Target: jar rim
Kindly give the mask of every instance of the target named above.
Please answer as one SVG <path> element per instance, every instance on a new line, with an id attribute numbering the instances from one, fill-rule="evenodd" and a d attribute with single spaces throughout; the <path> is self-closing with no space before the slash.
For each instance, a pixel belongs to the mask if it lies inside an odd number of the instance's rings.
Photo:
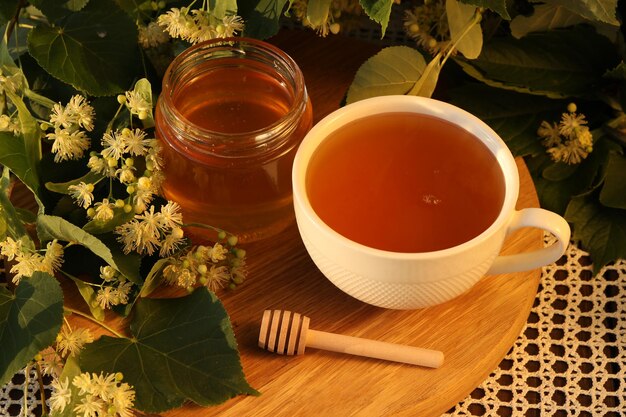
<path id="1" fill-rule="evenodd" d="M 162 83 L 162 90 L 159 98 L 168 109 L 168 112 L 178 120 L 182 120 L 195 132 L 215 138 L 222 138 L 235 139 L 239 137 L 261 136 L 265 132 L 277 129 L 300 114 L 303 110 L 302 103 L 307 101 L 307 94 L 304 77 L 298 65 L 288 54 L 272 44 L 260 40 L 244 37 L 230 37 L 205 41 L 191 46 L 175 57 L 166 70 Z M 293 79 L 293 101 L 288 111 L 273 123 L 258 129 L 243 132 L 227 133 L 205 128 L 187 119 L 176 107 L 173 102 L 173 86 L 172 75 L 179 66 L 206 50 L 218 46 L 223 46 L 224 50 L 236 50 L 245 51 L 245 45 L 250 45 L 270 55 L 277 60 L 288 70 Z"/>

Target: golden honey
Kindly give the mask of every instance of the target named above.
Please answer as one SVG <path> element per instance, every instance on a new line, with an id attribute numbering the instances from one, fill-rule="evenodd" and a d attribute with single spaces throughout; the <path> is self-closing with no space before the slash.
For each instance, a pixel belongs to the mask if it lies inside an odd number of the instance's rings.
<path id="1" fill-rule="evenodd" d="M 287 54 L 272 45 L 252 39 L 237 38 L 199 44 L 186 50 L 174 60 L 166 72 L 156 111 L 156 135 L 162 141 L 166 178 L 163 188 L 165 196 L 181 205 L 185 222 L 209 224 L 237 235 L 243 243 L 277 234 L 293 221 L 291 178 L 292 162 L 299 144 L 312 125 L 312 111 L 303 76 L 296 64 Z"/>

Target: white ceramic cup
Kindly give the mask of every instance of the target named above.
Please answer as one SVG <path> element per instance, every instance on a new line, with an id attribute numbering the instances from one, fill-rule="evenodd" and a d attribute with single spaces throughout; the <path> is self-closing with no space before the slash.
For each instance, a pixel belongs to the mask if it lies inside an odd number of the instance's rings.
<path id="1" fill-rule="evenodd" d="M 343 107 L 328 115 L 311 129 L 301 144 L 294 160 L 292 176 L 294 206 L 298 228 L 306 248 L 316 265 L 327 278 L 340 289 L 361 301 L 384 308 L 401 309 L 414 309 L 435 305 L 451 299 L 467 291 L 486 274 L 501 274 L 534 269 L 554 262 L 565 252 L 570 238 L 570 226 L 561 216 L 540 208 L 515 209 L 519 191 L 519 176 L 514 158 L 503 140 L 481 120 L 460 108 L 437 100 L 413 96 L 382 96 L 360 101 Z M 332 229 L 318 216 L 312 207 L 306 192 L 305 179 L 309 162 L 314 152 L 330 133 L 349 122 L 371 115 L 391 112 L 411 112 L 438 117 L 461 127 L 483 142 L 496 157 L 505 181 L 505 195 L 501 210 L 495 221 L 477 237 L 451 248 L 429 252 L 415 253 L 399 253 L 372 248 L 350 240 Z M 533 251 L 505 256 L 499 255 L 506 236 L 511 232 L 522 227 L 533 227 L 548 231 L 556 237 L 556 242 L 550 246 Z"/>

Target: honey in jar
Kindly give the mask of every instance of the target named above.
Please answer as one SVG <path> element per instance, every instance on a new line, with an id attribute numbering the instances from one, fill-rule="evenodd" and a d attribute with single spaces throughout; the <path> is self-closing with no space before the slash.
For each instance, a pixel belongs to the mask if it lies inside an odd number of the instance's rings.
<path id="1" fill-rule="evenodd" d="M 163 186 L 165 196 L 181 205 L 185 222 L 208 224 L 237 235 L 243 243 L 271 236 L 281 231 L 293 221 L 291 178 L 292 163 L 299 143 L 312 125 L 312 111 L 303 76 L 295 62 L 284 52 L 265 42 L 243 38 L 204 42 L 189 48 L 173 61 L 165 74 L 156 112 L 156 135 L 162 142 L 166 179 Z M 202 229 L 193 229 L 195 236 Z"/>

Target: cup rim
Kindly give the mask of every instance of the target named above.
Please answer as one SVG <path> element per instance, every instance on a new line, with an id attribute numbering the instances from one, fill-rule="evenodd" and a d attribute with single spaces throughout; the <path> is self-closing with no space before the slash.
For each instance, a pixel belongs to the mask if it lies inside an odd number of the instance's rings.
<path id="1" fill-rule="evenodd" d="M 373 256 L 406 260 L 443 258 L 467 251 L 483 242 L 503 228 L 514 211 L 519 192 L 519 175 L 514 158 L 507 145 L 494 130 L 476 116 L 454 105 L 435 99 L 417 96 L 395 95 L 373 97 L 349 104 L 334 111 L 315 124 L 302 141 L 295 156 L 292 171 L 293 201 L 310 223 L 314 225 L 318 232 L 340 244 Z M 396 112 L 413 112 L 441 118 L 467 130 L 482 141 L 495 156 L 502 171 L 505 183 L 505 194 L 501 209 L 497 217 L 488 228 L 475 237 L 458 245 L 443 249 L 426 252 L 397 252 L 370 247 L 352 240 L 335 231 L 320 218 L 312 207 L 307 194 L 305 180 L 309 162 L 314 152 L 330 132 L 352 121 L 369 115 Z M 296 216 L 297 222 L 303 221 Z"/>

